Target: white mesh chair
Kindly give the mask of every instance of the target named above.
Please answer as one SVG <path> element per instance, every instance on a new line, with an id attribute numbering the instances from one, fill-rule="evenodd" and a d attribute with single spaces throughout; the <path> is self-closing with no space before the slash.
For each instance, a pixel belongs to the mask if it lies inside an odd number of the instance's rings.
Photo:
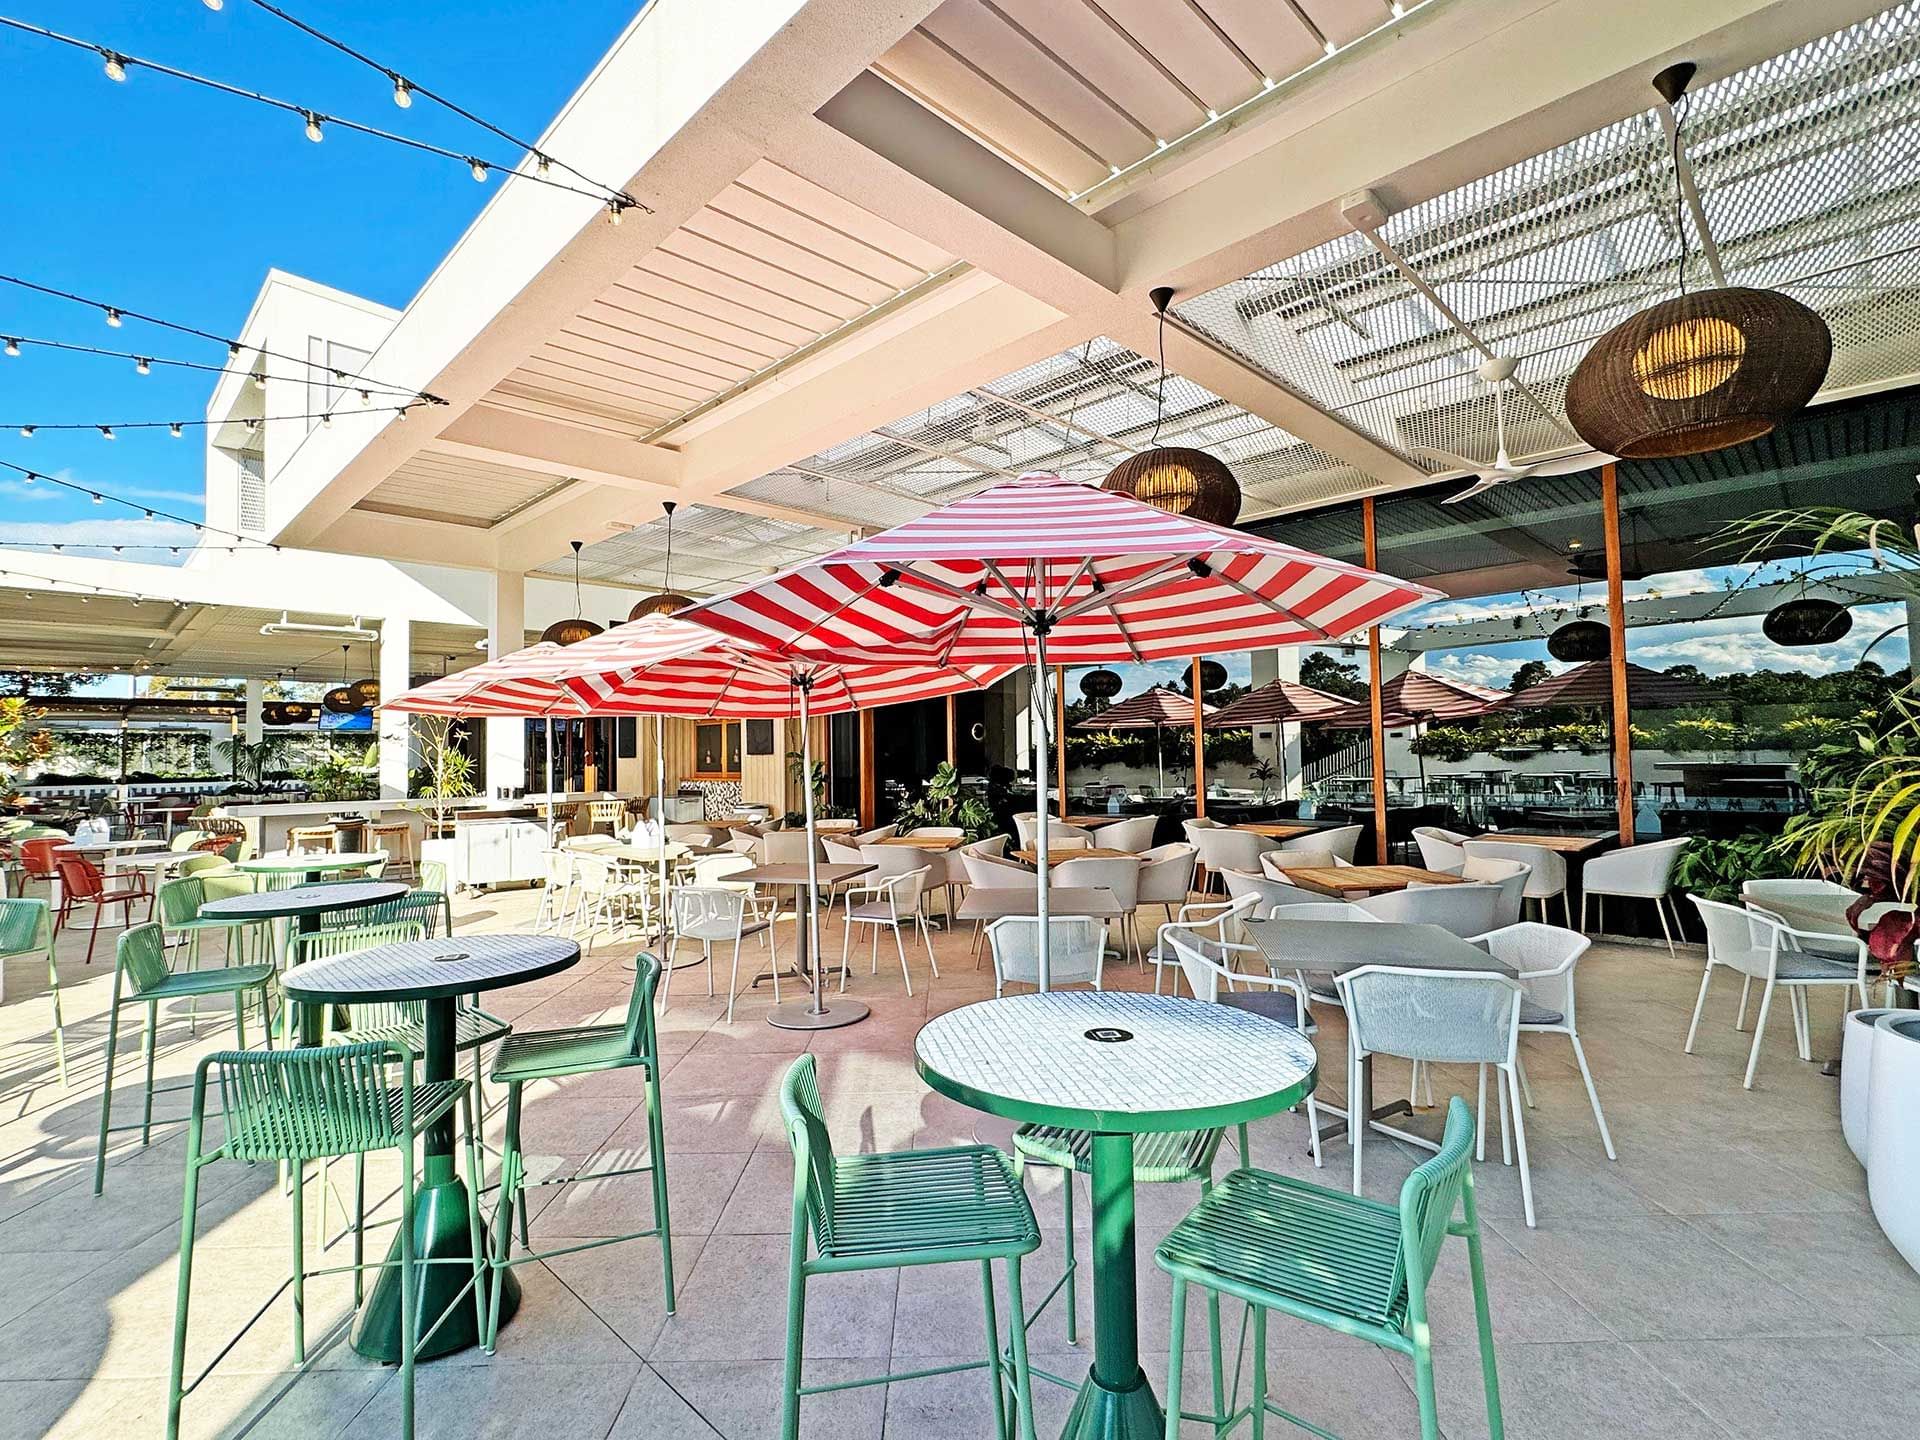
<path id="1" fill-rule="evenodd" d="M 1744 1083 L 1750 1090 L 1775 988 L 1786 987 L 1799 1057 L 1811 1061 L 1807 1000 L 1808 990 L 1823 986 L 1854 990 L 1861 1008 L 1867 1008 L 1867 946 L 1856 939 L 1856 956 L 1850 963 L 1804 949 L 1806 942 L 1831 943 L 1835 936 L 1797 931 L 1767 913 L 1688 896 L 1700 914 L 1707 933 L 1707 962 L 1684 1051 L 1692 1053 L 1709 986 L 1716 967 L 1728 967 L 1744 977 L 1736 1030 L 1743 1026 L 1749 987 L 1756 978 L 1763 986 Z"/>
<path id="2" fill-rule="evenodd" d="M 877 974 L 879 933 L 883 927 L 893 932 L 908 997 L 913 995 L 901 930 L 902 921 L 915 925 L 921 935 L 935 979 L 939 974 L 926 922 L 919 905 L 929 870 L 925 865 L 908 872 L 888 875 L 878 878 L 866 877 L 847 891 L 840 988 L 844 992 L 848 978 L 848 962 L 854 926 L 859 925 L 870 928 L 871 973 Z M 908 847 L 878 846 L 869 850 L 895 849 L 914 857 L 920 853 Z"/>
<path id="3" fill-rule="evenodd" d="M 1056 815 L 1049 818 L 1048 830 L 1050 854 L 1055 848 L 1090 848 L 1094 843 L 1092 830 L 1065 822 Z M 1020 849 L 1031 849 L 1037 845 L 1037 814 L 1014 815 Z"/>
<path id="4" fill-rule="evenodd" d="M 1297 980 L 1272 973 L 1259 958 L 1257 946 L 1205 937 L 1189 927 L 1176 923 L 1160 927 L 1155 949 L 1172 954 L 1195 999 L 1247 1011 L 1304 1031 L 1309 1028 L 1307 999 Z M 1311 1156 L 1316 1167 L 1322 1165 L 1318 1109 L 1311 1093 L 1305 1099 Z M 1251 1165 L 1247 1126 L 1243 1121 L 1237 1128 L 1237 1141 L 1242 1165 Z M 1237 953 L 1252 952 L 1258 962 L 1244 971 L 1229 963 Z"/>
<path id="5" fill-rule="evenodd" d="M 1038 883 L 1037 871 L 987 854 L 976 854 L 962 850 L 960 858 L 970 887 L 986 890 L 1011 890 L 1036 892 Z M 980 963 L 983 922 L 976 921 L 973 945 L 976 970 Z"/>
<path id="6" fill-rule="evenodd" d="M 1100 827 L 1096 832 L 1099 845 L 1103 848 L 1122 850 L 1138 854 L 1152 849 L 1159 819 L 1158 815 L 1143 815 L 1120 820 Z"/>
<path id="7" fill-rule="evenodd" d="M 1575 931 L 1524 921 L 1473 938 L 1495 957 L 1513 966 L 1526 993 L 1521 1006 L 1520 1027 L 1523 1034 L 1564 1034 L 1569 1038 L 1577 1064 L 1586 1087 L 1603 1146 L 1610 1161 L 1617 1158 L 1594 1083 L 1577 1030 L 1575 967 L 1592 942 Z M 1532 1103 L 1523 1063 L 1517 1069 L 1522 1090 L 1529 1107 Z"/>
<path id="8" fill-rule="evenodd" d="M 1582 932 L 1604 930 L 1604 896 L 1652 900 L 1671 956 L 1675 955 L 1674 930 L 1680 928 L 1678 910 L 1673 909 L 1673 926 L 1669 926 L 1669 908 L 1678 905 L 1672 895 L 1671 876 L 1675 863 L 1690 841 L 1689 836 L 1645 844 L 1636 844 L 1592 857 L 1582 866 Z M 1593 920 L 1589 922 L 1589 907 L 1597 902 Z"/>
<path id="9" fill-rule="evenodd" d="M 925 888 L 929 891 L 940 889 L 945 891 L 945 911 L 950 925 L 954 904 L 954 887 L 963 880 L 962 868 L 954 858 L 956 852 L 943 849 L 929 849 L 918 852 L 929 870 Z M 906 831 L 903 838 L 945 842 L 964 839 L 965 831 L 960 827 L 920 826 Z"/>
<path id="10" fill-rule="evenodd" d="M 865 863 L 859 846 L 831 836 L 822 836 L 822 842 L 826 863 L 831 864 L 859 865 Z M 825 886 L 827 912 L 830 917 L 834 901 L 842 897 L 850 886 L 858 882 L 858 878 L 851 880 L 830 883 Z"/>
<path id="11" fill-rule="evenodd" d="M 1138 882 L 1141 865 L 1137 855 L 1115 857 L 1093 857 L 1064 860 L 1052 868 L 1050 883 L 1062 888 L 1107 889 L 1122 912 L 1116 919 L 1124 942 L 1137 961 L 1145 964 L 1135 925 L 1135 914 L 1138 904 Z"/>
<path id="12" fill-rule="evenodd" d="M 1253 897 L 1257 903 L 1256 915 L 1264 919 L 1276 908 L 1323 902 L 1327 897 L 1322 893 L 1305 889 L 1268 876 L 1229 870 L 1221 873 L 1229 898 Z"/>
<path id="13" fill-rule="evenodd" d="M 1176 917 L 1168 923 L 1222 944 L 1240 942 L 1244 933 L 1239 928 L 1241 920 L 1254 917 L 1258 912 L 1258 902 L 1253 896 L 1227 900 L 1203 900 L 1182 905 Z M 1178 995 L 1180 976 L 1178 957 L 1162 944 L 1161 927 L 1156 930 L 1155 944 L 1147 953 L 1147 962 L 1155 968 L 1155 993 L 1160 993 L 1167 968 L 1173 968 L 1172 994 Z"/>
<path id="14" fill-rule="evenodd" d="M 1453 871 L 1468 881 L 1495 885 L 1502 893 L 1494 924 L 1496 928 L 1520 923 L 1527 881 L 1531 874 L 1531 867 L 1525 861 L 1469 856 Z"/>
<path id="15" fill-rule="evenodd" d="M 1197 845 L 1195 837 L 1197 831 L 1223 828 L 1219 822 L 1204 816 L 1182 821 L 1183 833 L 1189 843 Z"/>
<path id="16" fill-rule="evenodd" d="M 1517 1047 L 1523 987 L 1513 978 L 1482 971 L 1450 971 L 1369 965 L 1341 974 L 1335 981 L 1348 1014 L 1348 1072 L 1350 1105 L 1354 1118 L 1349 1127 L 1354 1159 L 1353 1192 L 1363 1193 L 1363 1138 L 1368 1127 L 1361 1070 L 1368 1057 L 1386 1053 L 1425 1064 L 1475 1064 L 1481 1068 L 1476 1114 L 1476 1158 L 1485 1160 L 1486 1065 L 1495 1066 L 1502 1125 L 1503 1163 L 1512 1164 L 1517 1149 L 1526 1224 L 1536 1225 L 1517 1068 Z"/>
<path id="17" fill-rule="evenodd" d="M 1818 955 L 1850 961 L 1856 956 L 1861 934 L 1847 919 L 1848 910 L 1862 897 L 1859 891 L 1832 881 L 1806 878 L 1750 879 L 1742 884 L 1742 903 L 1750 908 L 1760 910 L 1797 928 L 1803 936 L 1802 948 Z M 1869 907 L 1861 916 L 1862 928 L 1867 928 L 1888 910 L 1909 907 L 1885 905 Z"/>
<path id="18" fill-rule="evenodd" d="M 1275 842 L 1252 832 L 1226 827 L 1211 827 L 1191 830 L 1188 835 L 1198 850 L 1198 862 L 1208 870 L 1207 885 L 1211 888 L 1215 878 L 1222 871 L 1235 870 L 1247 873 L 1259 873 L 1261 854 L 1276 848 Z"/>
<path id="19" fill-rule="evenodd" d="M 661 1011 L 667 1007 L 675 960 L 681 941 L 691 940 L 700 944 L 707 971 L 707 996 L 714 995 L 712 946 L 717 943 L 732 943 L 732 961 L 727 997 L 726 1020 L 731 1024 L 737 988 L 740 948 L 743 936 L 769 931 L 769 922 L 749 916 L 750 896 L 739 886 L 679 886 L 672 894 L 670 910 L 671 922 L 668 950 L 660 994 Z M 778 966 L 774 967 L 774 1003 L 780 1003 Z"/>
<path id="20" fill-rule="evenodd" d="M 1137 896 L 1140 905 L 1161 905 L 1170 922 L 1173 918 L 1174 907 L 1186 904 L 1190 895 L 1196 851 L 1192 846 L 1182 843 L 1172 843 L 1141 852 Z"/>
<path id="21" fill-rule="evenodd" d="M 1330 853 L 1337 860 L 1351 863 L 1354 859 L 1358 843 L 1364 829 L 1364 825 L 1354 824 L 1294 837 L 1282 843 L 1280 848 L 1287 850 Z"/>
<path id="22" fill-rule="evenodd" d="M 1548 918 L 1548 901 L 1557 896 L 1562 900 L 1563 915 L 1568 928 L 1574 928 L 1567 888 L 1567 871 L 1565 859 L 1560 853 L 1538 846 L 1517 842 L 1469 840 L 1462 846 L 1468 858 L 1515 860 L 1528 864 L 1530 871 L 1524 890 L 1524 898 L 1538 902 L 1542 922 Z"/>
<path id="23" fill-rule="evenodd" d="M 1089 983 L 1097 990 L 1102 988 L 1102 969 L 1107 940 L 1107 925 L 1087 917 L 1049 916 L 1048 984 L 1042 987 L 1038 959 L 1039 923 L 1037 917 L 1000 917 L 985 928 L 995 967 L 995 995 L 1000 996 L 1008 982 L 1050 989 L 1071 984 Z"/>
<path id="24" fill-rule="evenodd" d="M 890 823 L 856 834 L 851 841 L 855 846 L 864 846 L 895 835 L 898 827 Z"/>
<path id="25" fill-rule="evenodd" d="M 768 831 L 762 838 L 757 857 L 764 864 L 805 864 L 811 851 L 816 860 L 824 860 L 825 853 L 817 838 L 809 846 L 809 834 L 803 829 L 778 829 Z"/>
<path id="26" fill-rule="evenodd" d="M 1411 834 L 1419 850 L 1423 867 L 1453 874 L 1465 859 L 1464 842 L 1471 837 L 1438 826 L 1420 826 L 1412 829 Z"/>
<path id="27" fill-rule="evenodd" d="M 1276 849 L 1263 852 L 1259 857 L 1260 869 L 1269 877 L 1284 880 L 1288 870 L 1299 868 L 1330 868 L 1337 863 L 1335 855 L 1329 850 L 1298 849 Z"/>
<path id="28" fill-rule="evenodd" d="M 1351 903 L 1382 921 L 1409 924 L 1433 924 L 1463 938 L 1483 934 L 1497 925 L 1503 896 L 1499 887 L 1488 884 L 1463 883 L 1456 885 L 1414 883 L 1402 890 L 1371 895 Z"/>
<path id="29" fill-rule="evenodd" d="M 591 955 L 594 936 L 604 930 L 616 943 L 625 928 L 636 922 L 644 926 L 648 921 L 653 891 L 649 884 L 624 881 L 619 864 L 612 858 L 594 851 L 578 850 L 573 853 L 572 868 L 576 889 L 573 925 L 575 932 L 583 935 L 586 953 Z"/>

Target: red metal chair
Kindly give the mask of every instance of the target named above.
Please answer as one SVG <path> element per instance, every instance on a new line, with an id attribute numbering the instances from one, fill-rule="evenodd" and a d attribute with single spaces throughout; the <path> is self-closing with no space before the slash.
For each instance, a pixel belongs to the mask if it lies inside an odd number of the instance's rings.
<path id="1" fill-rule="evenodd" d="M 43 837 L 19 842 L 17 847 L 23 874 L 27 880 L 40 879 L 51 883 L 56 875 L 56 854 L 61 848 L 72 844 L 69 838 L 47 838 Z"/>
<path id="2" fill-rule="evenodd" d="M 115 884 L 110 889 L 98 868 L 85 857 L 76 853 L 61 853 L 55 859 L 61 886 L 61 904 L 55 925 L 56 935 L 78 906 L 91 906 L 93 917 L 86 961 L 90 965 L 102 911 L 112 905 L 119 904 L 123 911 L 123 928 L 131 927 L 131 906 L 137 900 L 151 900 L 144 876 L 137 873 L 115 876 Z"/>

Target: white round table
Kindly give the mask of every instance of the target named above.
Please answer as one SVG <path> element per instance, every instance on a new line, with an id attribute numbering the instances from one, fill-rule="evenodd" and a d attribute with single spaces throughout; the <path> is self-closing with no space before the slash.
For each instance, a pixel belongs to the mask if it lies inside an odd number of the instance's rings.
<path id="1" fill-rule="evenodd" d="M 1164 1434 L 1164 1416 L 1139 1363 L 1134 1240 L 1134 1138 L 1136 1134 L 1221 1127 L 1289 1109 L 1312 1091 L 1318 1079 L 1314 1045 L 1297 1029 L 1249 1012 L 1191 999 L 1124 992 L 1053 991 L 980 1002 L 930 1020 L 916 1038 L 916 1068 L 932 1089 L 988 1114 L 1090 1131 L 1096 1356 L 1062 1436 L 1106 1440 L 1144 1440 Z"/>

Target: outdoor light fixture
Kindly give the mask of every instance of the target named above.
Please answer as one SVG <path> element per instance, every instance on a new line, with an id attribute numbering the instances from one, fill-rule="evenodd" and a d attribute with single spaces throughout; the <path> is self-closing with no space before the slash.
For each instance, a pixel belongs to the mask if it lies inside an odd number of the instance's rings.
<path id="1" fill-rule="evenodd" d="M 1174 293 L 1170 287 L 1157 287 L 1149 293 L 1158 317 L 1160 340 L 1160 372 L 1155 424 L 1149 448 L 1120 463 L 1105 478 L 1102 488 L 1127 495 L 1169 513 L 1228 527 L 1237 521 L 1242 495 L 1236 479 L 1224 462 L 1204 451 L 1188 447 L 1158 447 L 1157 441 L 1164 413 L 1164 394 L 1166 377 L 1164 336 L 1166 311 Z"/>
<path id="2" fill-rule="evenodd" d="M 583 542 L 574 539 L 570 544 L 572 549 L 576 598 L 576 617 L 556 622 L 542 632 L 540 640 L 564 646 L 580 642 L 602 632 L 602 627 L 596 623 L 581 617 L 582 606 L 579 571 L 579 559 Z"/>
<path id="3" fill-rule="evenodd" d="M 1793 647 L 1831 644 L 1845 637 L 1852 627 L 1852 614 L 1847 608 L 1831 600 L 1804 596 L 1775 606 L 1763 617 L 1762 630 L 1768 639 L 1781 646 Z"/>
<path id="4" fill-rule="evenodd" d="M 1765 436 L 1786 416 L 1805 407 L 1824 382 L 1832 356 L 1832 337 L 1824 320 L 1809 307 L 1777 291 L 1727 286 L 1698 202 L 1692 211 L 1717 288 L 1664 301 L 1633 316 L 1600 338 L 1574 370 L 1564 398 L 1568 420 L 1582 439 L 1599 451 L 1628 459 L 1667 458 L 1715 451 Z M 1669 112 L 1686 90 L 1696 67 L 1684 62 L 1661 71 L 1652 82 Z M 1692 196 L 1691 172 L 1685 166 L 1677 114 L 1671 124 L 1676 188 L 1684 199 Z M 1685 283 L 1686 229 L 1676 214 L 1682 287 Z"/>
<path id="5" fill-rule="evenodd" d="M 1201 690 L 1206 693 L 1217 691 L 1227 683 L 1228 675 L 1224 667 L 1217 662 L 1209 660 L 1202 660 L 1199 666 L 1199 679 Z"/>
<path id="6" fill-rule="evenodd" d="M 1089 671 L 1080 678 L 1080 689 L 1086 698 L 1097 701 L 1108 701 L 1118 695 L 1123 685 L 1122 679 L 1117 672 L 1103 667 Z"/>
<path id="7" fill-rule="evenodd" d="M 665 516 L 666 544 L 662 592 L 644 598 L 634 605 L 627 616 L 628 621 L 634 621 L 653 614 L 669 615 L 694 603 L 693 598 L 672 590 L 672 525 L 677 502 L 665 500 L 663 507 Z"/>
<path id="8" fill-rule="evenodd" d="M 321 705 L 327 712 L 338 714 L 351 714 L 360 708 L 354 699 L 351 687 L 346 678 L 350 645 L 342 644 L 342 684 L 326 691 L 322 698 Z"/>
<path id="9" fill-rule="evenodd" d="M 369 677 L 355 681 L 349 688 L 357 708 L 371 708 L 379 702 L 379 685 L 377 679 Z M 369 659 L 370 664 L 374 660 L 370 652 Z"/>
<path id="10" fill-rule="evenodd" d="M 1548 652 L 1555 659 L 1565 662 L 1582 662 L 1605 658 L 1610 654 L 1611 636 L 1607 627 L 1597 622 L 1577 620 L 1561 626 L 1550 634 L 1547 641 Z"/>

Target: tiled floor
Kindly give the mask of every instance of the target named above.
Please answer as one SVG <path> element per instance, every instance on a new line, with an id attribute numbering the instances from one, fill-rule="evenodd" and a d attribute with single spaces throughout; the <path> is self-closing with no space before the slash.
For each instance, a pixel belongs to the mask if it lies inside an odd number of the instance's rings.
<path id="1" fill-rule="evenodd" d="M 1621 1158 L 1606 1162 L 1564 1041 L 1524 1042 L 1537 1108 L 1528 1114 L 1540 1228 L 1524 1226 L 1516 1173 L 1492 1162 L 1479 1170 L 1508 1434 L 1522 1440 L 1562 1437 L 1907 1437 L 1920 1430 L 1920 1281 L 1881 1239 L 1837 1127 L 1835 1082 L 1794 1058 L 1785 1006 L 1778 1010 L 1753 1093 L 1738 1084 L 1748 1036 L 1733 1032 L 1731 987 L 1713 999 L 1696 1057 L 1679 1052 L 1699 973 L 1698 956 L 1602 944 L 1582 961 L 1581 1023 Z M 644 1240 L 522 1268 L 526 1301 L 491 1359 L 473 1350 L 420 1369 L 422 1435 L 655 1439 L 776 1435 L 791 1172 L 778 1122 L 777 1081 L 793 1054 L 813 1048 L 837 1143 L 847 1150 L 1007 1138 L 1008 1126 L 930 1093 L 912 1071 L 912 1037 L 928 1015 L 991 995 L 990 970 L 974 968 L 965 937 L 939 936 L 940 980 L 910 950 L 915 996 L 904 996 L 896 965 L 853 981 L 875 1013 L 864 1025 L 810 1036 L 769 1028 L 755 993 L 727 1026 L 699 968 L 680 971 L 662 1027 L 679 1314 L 664 1318 L 657 1246 Z M 163 1126 L 150 1147 L 116 1136 L 104 1198 L 89 1193 L 109 969 L 62 947 L 74 1083 L 53 1080 L 44 981 L 27 962 L 9 966 L 0 1043 L 0 1436 L 159 1436 L 173 1310 L 183 1142 L 179 1125 Z M 398 1432 L 395 1377 L 335 1342 L 294 1377 L 282 1301 L 187 1403 L 189 1434 L 388 1437 Z M 973 1358 L 983 1342 L 977 1272 L 957 1267 L 818 1282 L 806 1326 L 810 1380 Z M 286 1262 L 287 1203 L 268 1172 L 219 1166 L 203 1188 L 190 1362 L 196 1369 L 271 1291 Z M 1268 1344 L 1277 1401 L 1355 1440 L 1418 1433 L 1405 1365 L 1367 1346 L 1300 1325 L 1275 1323 Z M 970 1374 L 808 1400 L 802 1431 L 839 1440 L 959 1440 L 993 1433 L 983 1378 Z M 530 1091 L 524 1136 L 537 1164 L 552 1170 L 639 1152 L 646 1130 L 633 1075 L 607 1075 Z M 626 1003 L 629 947 L 601 946 L 574 970 L 491 997 L 490 1007 L 528 1028 L 614 1017 Z M 1463 1254 L 1456 1244 L 1438 1273 L 1434 1306 L 1442 1424 L 1450 1438 L 1485 1434 Z M 644 1225 L 644 1181 L 573 1188 L 535 1216 L 537 1244 Z M 1141 1193 L 1141 1342 L 1157 1386 L 1164 1378 L 1168 1291 L 1149 1260 L 1153 1243 L 1195 1197 L 1173 1186 Z M 177 1083 L 231 1032 L 169 1013 L 162 1028 L 161 1083 Z M 1029 1266 L 1031 1296 L 1057 1279 L 1063 1244 L 1057 1180 L 1031 1180 L 1046 1243 Z M 1256 1163 L 1307 1175 L 1303 1122 L 1286 1116 L 1256 1127 Z M 531 896 L 509 892 L 463 903 L 462 926 L 509 929 L 532 918 Z M 1063 1374 L 1082 1370 L 1088 1350 L 1066 1346 L 1056 1308 L 1033 1331 L 1036 1364 Z M 1369 1192 L 1389 1197 L 1417 1156 L 1380 1137 L 1368 1145 Z M 343 1317 L 350 1294 L 337 1278 L 309 1285 L 309 1337 Z M 1067 1392 L 1040 1386 L 1041 1434 L 1058 1429 Z M 1339 1074 L 1345 1038 L 1334 1015 L 1319 1040 L 1323 1063 Z M 1188 1326 L 1190 1387 L 1201 1379 L 1206 1329 Z M 1832 1052 L 1837 1015 L 1819 1013 L 1816 1053 Z M 1340 1185 L 1348 1152 L 1335 1146 L 1321 1180 Z M 156 1112 L 181 1116 L 184 1096 L 168 1095 Z M 123 1082 L 121 1118 L 135 1114 L 136 1093 Z M 1383 1062 L 1382 1094 L 1406 1079 Z M 1435 1075 L 1471 1095 L 1470 1074 Z"/>

